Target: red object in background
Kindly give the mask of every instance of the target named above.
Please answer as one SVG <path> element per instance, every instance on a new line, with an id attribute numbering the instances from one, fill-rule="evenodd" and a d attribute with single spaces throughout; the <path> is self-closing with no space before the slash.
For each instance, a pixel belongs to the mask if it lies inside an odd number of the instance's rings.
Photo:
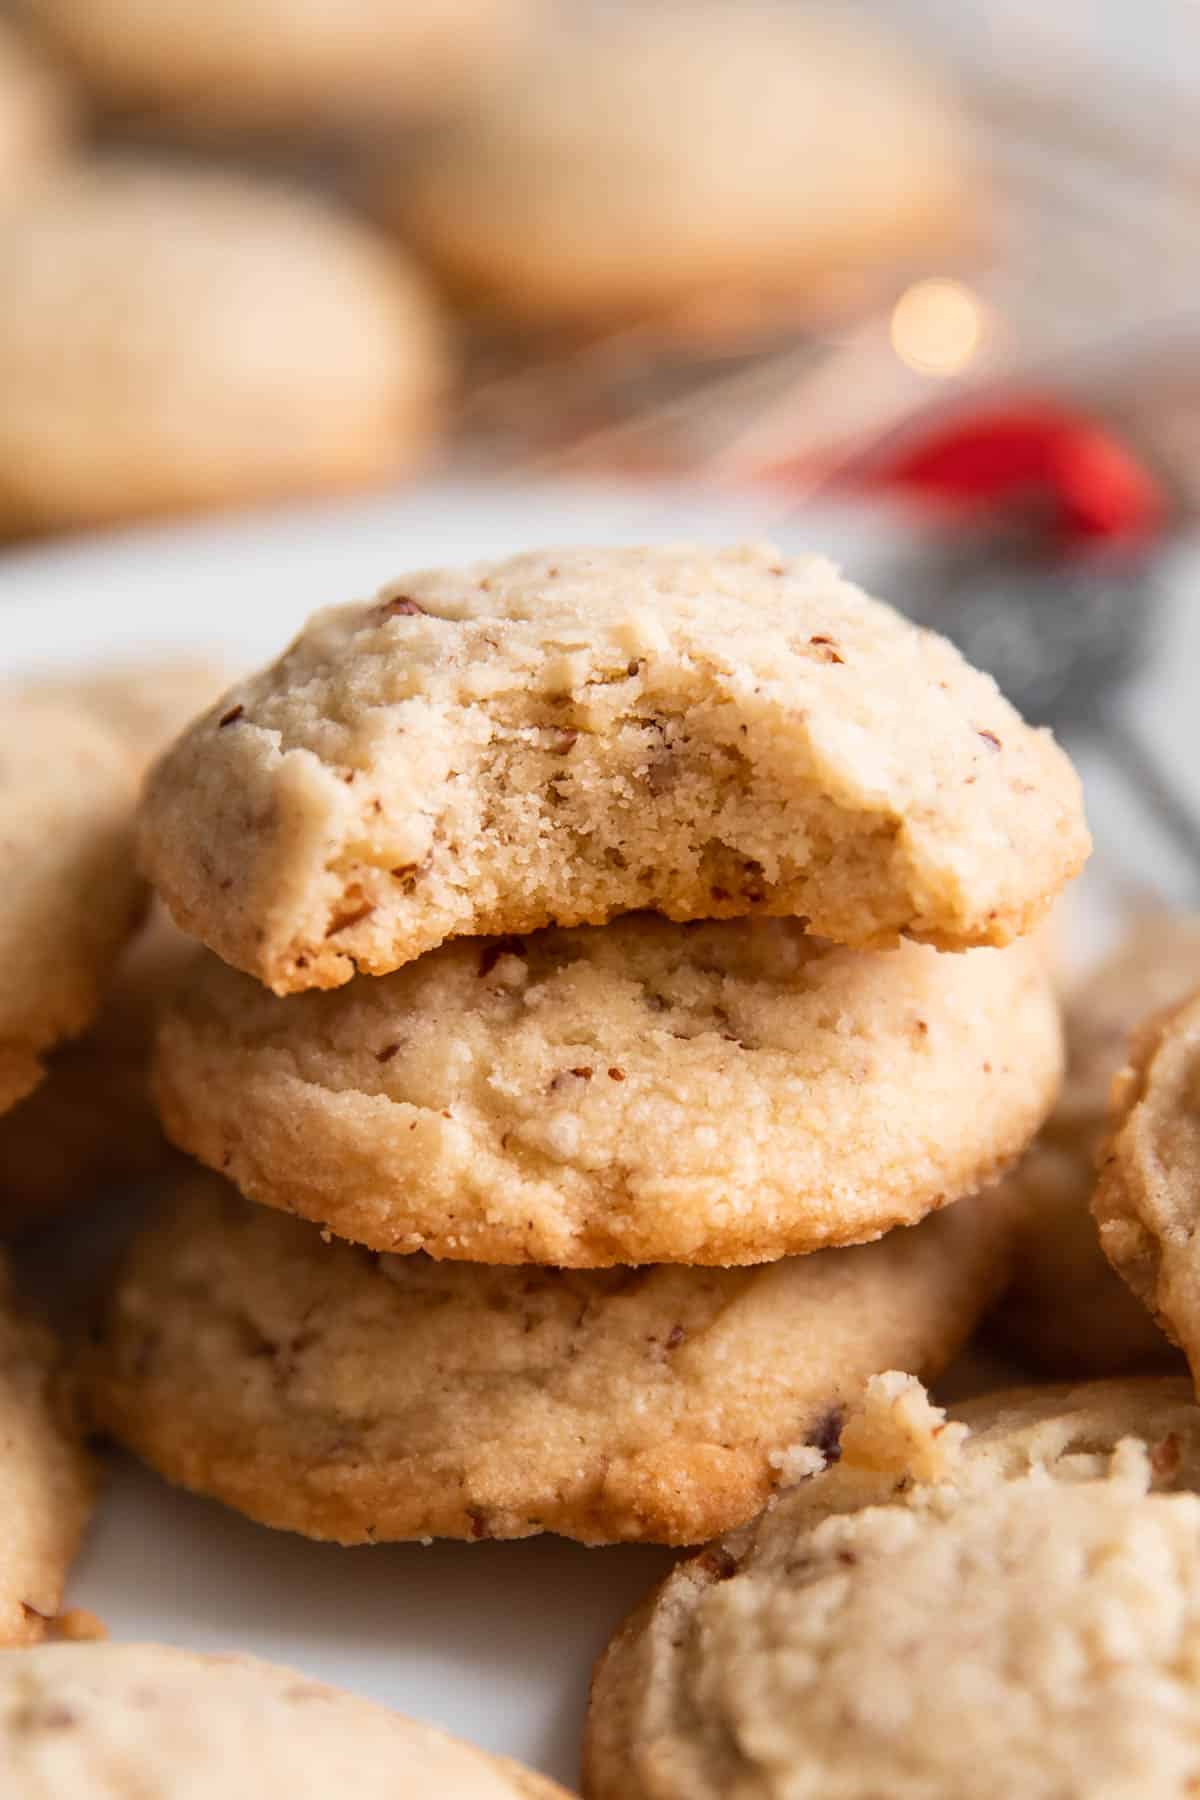
<path id="1" fill-rule="evenodd" d="M 872 462 L 867 478 L 871 484 L 897 488 L 940 508 L 971 515 L 997 512 L 1013 504 L 1045 515 L 1048 535 L 1066 550 L 1102 543 L 1140 544 L 1153 535 L 1168 513 L 1165 492 L 1149 469 L 1110 430 L 1096 420 L 1050 400 L 1031 399 L 963 417 L 906 446 L 892 459 Z"/>

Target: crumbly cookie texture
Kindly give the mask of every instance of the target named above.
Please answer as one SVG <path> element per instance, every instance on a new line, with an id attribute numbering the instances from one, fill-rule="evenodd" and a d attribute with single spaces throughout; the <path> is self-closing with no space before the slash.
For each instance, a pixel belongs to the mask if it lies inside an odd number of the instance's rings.
<path id="1" fill-rule="evenodd" d="M 132 1800 L 132 1796 L 221 1795 L 227 1800 L 263 1800 L 266 1795 L 288 1795 L 290 1800 L 326 1800 L 349 1782 L 364 1800 L 519 1800 L 570 1800 L 555 1784 L 383 1707 L 290 1670 L 236 1654 L 206 1655 L 154 1644 L 47 1645 L 0 1658 L 0 1789 L 12 1795 L 69 1795 L 72 1800 Z"/>
<path id="2" fill-rule="evenodd" d="M 63 1378 L 59 1349 L 47 1328 L 17 1310 L 6 1264 L 0 1262 L 0 1591 L 0 1647 L 37 1643 L 54 1623 L 59 1612 L 65 1580 L 92 1508 L 96 1472 L 82 1445 L 71 1392 Z"/>
<path id="3" fill-rule="evenodd" d="M 596 8 L 539 37 L 535 49 L 483 98 L 402 157 L 384 144 L 363 176 L 368 201 L 436 264 L 450 284 L 502 315 L 564 325 L 658 324 L 707 335 L 796 309 L 845 302 L 846 278 L 944 249 L 964 234 L 973 200 L 964 122 L 941 81 L 865 21 L 759 0 L 741 0 L 735 10 L 711 2 L 680 7 Z"/>
<path id="4" fill-rule="evenodd" d="M 130 158 L 95 158 L 4 210 L 0 222 L 0 523 L 13 530 L 56 529 L 350 488 L 394 477 L 425 455 L 438 418 L 448 359 L 440 319 L 421 273 L 359 222 L 320 197 L 252 178 Z"/>
<path id="5" fill-rule="evenodd" d="M 1200 1382 L 1200 1256 L 1195 1239 L 1200 1211 L 1200 997 L 1199 993 L 1144 1023 L 1132 1040 L 1129 1062 L 1112 1083 L 1111 1133 L 1103 1152 L 1093 1206 L 1103 1250 L 1115 1268 L 1187 1356 L 1194 1377 Z"/>
<path id="6" fill-rule="evenodd" d="M 144 894 L 133 860 L 133 820 L 137 770 L 123 747 L 96 725 L 61 705 L 7 697 L 0 711 L 0 858 L 5 872 L 0 899 L 0 1114 L 30 1092 L 42 1077 L 44 1054 L 54 1045 L 81 1032 L 93 1017 L 121 950 L 140 918 Z"/>
<path id="7" fill-rule="evenodd" d="M 141 832 L 143 862 L 182 927 L 280 993 L 344 984 L 357 970 L 382 975 L 456 935 L 502 934 L 606 919 L 645 906 L 678 920 L 751 914 L 804 915 L 814 931 L 857 946 L 893 942 L 900 933 L 947 947 L 1006 942 L 1035 923 L 1089 849 L 1076 774 L 1048 734 L 1033 730 L 950 645 L 849 586 L 826 560 L 746 547 L 543 552 L 465 569 L 412 575 L 368 603 L 320 613 L 276 664 L 234 688 L 167 753 L 150 778 Z"/>
<path id="8" fill-rule="evenodd" d="M 747 1263 L 870 1239 L 981 1186 L 1020 1153 L 1052 1104 L 1060 1072 L 1060 1019 L 1042 963 L 1032 944 L 946 956 L 909 942 L 891 951 L 853 952 L 813 938 L 792 920 L 674 924 L 655 915 L 626 915 L 603 927 L 451 943 L 389 977 L 281 1000 L 202 952 L 177 988 L 159 1031 L 154 1084 L 167 1135 L 261 1202 L 295 1212 L 374 1249 L 486 1261 L 584 1267 L 637 1262 Z"/>
<path id="9" fill-rule="evenodd" d="M 140 121 L 196 132 L 302 130 L 310 140 L 314 129 L 338 124 L 363 129 L 364 122 L 423 114 L 461 100 L 514 51 L 537 10 L 536 0 L 381 0 L 254 0 L 254 30 L 247 30 L 243 0 L 152 0 L 19 0 L 59 55 L 107 107 L 136 112 Z"/>
<path id="10" fill-rule="evenodd" d="M 772 1491 L 817 1468 L 867 1379 L 899 1355 L 931 1375 L 951 1358 L 1003 1278 L 1011 1233 L 1010 1214 L 984 1194 L 875 1244 L 739 1270 L 655 1266 L 582 1272 L 500 1267 L 373 1255 L 249 1203 L 211 1175 L 193 1174 L 136 1243 L 118 1280 L 88 1381 L 96 1421 L 174 1482 L 216 1497 L 266 1524 L 345 1542 L 424 1537 L 513 1538 L 550 1530 L 589 1543 L 637 1540 L 693 1544 L 754 1515 Z"/>
<path id="11" fill-rule="evenodd" d="M 1084 973 L 1067 996 L 1064 1012 L 1067 1065 L 1063 1087 L 1051 1118 L 1002 1186 L 1023 1219 L 1013 1287 L 1003 1300 L 996 1321 L 1008 1341 L 1052 1374 L 1106 1375 L 1167 1366 L 1179 1356 L 1144 1305 L 1116 1277 L 1103 1253 L 1089 1204 L 1096 1182 L 1096 1161 L 1106 1134 L 1109 1088 L 1127 1053 L 1129 1035 L 1147 1013 L 1176 1001 L 1200 981 L 1200 919 L 1152 915 L 1143 920 L 1099 967 Z"/>
<path id="12" fill-rule="evenodd" d="M 1168 1379 L 1043 1389 L 974 1403 L 950 1423 L 909 1376 L 878 1376 L 841 1436 L 841 1462 L 782 1496 L 756 1523 L 681 1565 L 616 1637 L 595 1674 L 585 1761 L 588 1800 L 827 1800 L 1007 1800 L 1013 1793 L 1039 1800 L 1176 1800 L 1200 1784 L 1200 1496 L 1200 1417 L 1186 1383 Z"/>

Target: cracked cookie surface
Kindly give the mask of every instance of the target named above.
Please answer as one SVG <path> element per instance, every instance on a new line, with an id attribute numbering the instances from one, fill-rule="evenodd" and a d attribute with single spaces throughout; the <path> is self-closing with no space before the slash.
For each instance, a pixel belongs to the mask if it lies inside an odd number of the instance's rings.
<path id="1" fill-rule="evenodd" d="M 319 613 L 277 663 L 236 686 L 165 755 L 150 779 L 140 830 L 143 862 L 182 928 L 280 993 L 386 973 L 448 939 L 602 921 L 644 907 L 677 919 L 755 914 L 805 916 L 815 932 L 860 946 L 908 936 L 952 948 L 1007 941 L 1034 925 L 1089 849 L 1076 774 L 1048 734 L 1028 728 L 995 688 L 947 643 L 845 583 L 827 561 L 744 547 L 549 552 L 406 578 L 370 602 Z"/>
<path id="2" fill-rule="evenodd" d="M 194 1173 L 138 1240 L 117 1283 L 88 1384 L 98 1422 L 171 1480 L 221 1499 L 266 1524 L 345 1542 L 440 1536 L 507 1539 L 551 1530 L 586 1542 L 640 1540 L 692 1544 L 751 1516 L 774 1489 L 813 1465 L 867 1379 L 898 1356 L 932 1374 L 953 1356 L 1002 1278 L 1010 1237 L 1009 1213 L 984 1194 L 875 1244 L 743 1269 L 650 1268 L 576 1272 L 378 1257 L 247 1202 L 214 1176 Z"/>
<path id="3" fill-rule="evenodd" d="M 71 1394 L 62 1381 L 61 1353 L 49 1329 L 17 1310 L 6 1265 L 0 1261 L 0 1647 L 39 1642 L 59 1612 L 65 1580 L 92 1508 L 96 1474 L 81 1442 Z"/>
<path id="4" fill-rule="evenodd" d="M 757 1522 L 680 1565 L 615 1637 L 594 1678 L 585 1761 L 585 1794 L 601 1800 L 877 1800 L 1005 1800 L 1016 1792 L 1033 1800 L 1180 1800 L 1200 1782 L 1200 1420 L 1186 1381 L 1157 1379 L 1042 1388 L 973 1402 L 950 1424 L 910 1376 L 879 1376 L 841 1434 L 839 1462 L 785 1493 Z"/>
<path id="5" fill-rule="evenodd" d="M 349 1782 L 365 1800 L 569 1800 L 553 1782 L 385 1708 L 294 1671 L 239 1654 L 201 1654 L 159 1644 L 56 1645 L 7 1654 L 0 1662 L 0 1788 L 12 1795 L 70 1795 L 72 1800 L 132 1800 L 136 1796 L 221 1794 L 227 1800 L 260 1800 L 286 1794 L 290 1800 L 327 1800 Z"/>
<path id="6" fill-rule="evenodd" d="M 1060 1070 L 1059 1014 L 1035 944 L 947 956 L 908 942 L 891 951 L 852 952 L 813 938 L 792 920 L 673 924 L 654 915 L 625 915 L 606 926 L 449 944 L 388 977 L 283 1000 L 200 952 L 160 1026 L 154 1083 L 166 1133 L 258 1201 L 295 1212 L 374 1249 L 495 1262 L 583 1267 L 642 1262 L 748 1263 L 876 1237 L 982 1185 L 1024 1148 L 1054 1099 Z"/>
<path id="7" fill-rule="evenodd" d="M 42 1077 L 44 1054 L 60 1041 L 78 1035 L 94 1016 L 122 947 L 139 922 L 144 892 L 133 862 L 133 815 L 137 789 L 136 768 L 125 748 L 100 727 L 64 705 L 6 696 L 0 711 L 0 858 L 5 872 L 0 903 L 0 1114 L 30 1092 Z"/>

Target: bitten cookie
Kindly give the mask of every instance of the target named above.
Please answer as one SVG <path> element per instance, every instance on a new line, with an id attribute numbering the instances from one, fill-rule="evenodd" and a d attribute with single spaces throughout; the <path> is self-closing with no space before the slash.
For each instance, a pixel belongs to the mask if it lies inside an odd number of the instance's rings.
<path id="1" fill-rule="evenodd" d="M 950 1425 L 909 1376 L 880 1376 L 841 1436 L 841 1462 L 788 1492 L 754 1524 L 679 1566 L 615 1639 L 595 1673 L 585 1761 L 588 1800 L 878 1800 L 1097 1800 L 1180 1800 L 1200 1783 L 1200 1435 L 1200 1417 L 1185 1383 L 1167 1380 L 1042 1389 L 972 1404 Z"/>
<path id="2" fill-rule="evenodd" d="M 263 1523 L 345 1543 L 430 1536 L 512 1538 L 550 1530 L 591 1544 L 629 1539 L 691 1544 L 754 1514 L 769 1494 L 817 1465 L 864 1382 L 896 1355 L 931 1373 L 948 1361 L 1005 1275 L 1010 1215 L 984 1195 L 875 1244 L 742 1270 L 654 1267 L 581 1273 L 374 1256 L 250 1204 L 213 1176 L 193 1174 L 139 1238 L 117 1283 L 89 1382 L 96 1421 L 171 1480 L 224 1501 Z"/>
<path id="3" fill-rule="evenodd" d="M 1194 1376 L 1200 1381 L 1200 1256 L 1196 1235 L 1200 1198 L 1200 994 L 1194 994 L 1182 1004 L 1147 1021 L 1133 1037 L 1128 1064 L 1113 1083 L 1110 1137 L 1103 1152 L 1093 1206 L 1102 1248 L 1112 1264 L 1169 1335 L 1185 1351 Z"/>
<path id="4" fill-rule="evenodd" d="M 888 267 L 962 237 L 971 208 L 967 147 L 959 111 L 934 74 L 863 24 L 760 0 L 740 4 L 609 8 L 543 37 L 509 77 L 403 158 L 377 159 L 364 178 L 369 204 L 430 258 L 454 287 L 501 314 L 535 322 L 606 326 L 665 317 L 690 329 L 737 326 L 813 304 L 840 280 Z"/>
<path id="5" fill-rule="evenodd" d="M 0 1114 L 31 1091 L 43 1075 L 43 1057 L 54 1045 L 81 1032 L 94 1016 L 122 947 L 140 919 L 144 894 L 133 861 L 133 812 L 137 787 L 135 763 L 122 746 L 101 728 L 60 705 L 11 698 L 0 707 L 0 853 L 5 875 L 0 901 Z"/>
<path id="6" fill-rule="evenodd" d="M 0 1647 L 34 1643 L 43 1637 L 59 1611 L 66 1577 L 91 1510 L 95 1486 L 95 1471 L 82 1446 L 70 1393 L 63 1383 L 58 1349 L 48 1329 L 17 1311 L 6 1264 L 0 1261 Z"/>
<path id="7" fill-rule="evenodd" d="M 197 131 L 312 130 L 337 125 L 362 129 L 364 124 L 428 114 L 464 98 L 514 51 L 537 8 L 534 0 L 254 0 L 252 22 L 241 0 L 32 0 L 21 0 L 21 6 L 101 103 L 155 124 Z"/>
<path id="8" fill-rule="evenodd" d="M 405 578 L 370 602 L 320 613 L 276 664 L 232 689 L 161 761 L 150 778 L 140 834 L 145 865 L 182 928 L 281 993 L 346 983 L 356 970 L 382 975 L 452 937 L 601 921 L 646 906 L 679 920 L 755 913 L 805 915 L 814 931 L 856 945 L 892 942 L 901 933 L 946 947 L 1005 942 L 1034 924 L 1089 850 L 1076 775 L 1047 732 L 1034 731 L 950 645 L 843 582 L 828 561 L 748 547 L 546 552 Z"/>
<path id="9" fill-rule="evenodd" d="M 88 163 L 0 217 L 0 518 L 14 528 L 57 528 L 351 487 L 401 472 L 425 452 L 434 426 L 446 361 L 440 325 L 419 275 L 364 227 L 318 198 L 245 178 L 129 159 Z"/>
<path id="10" fill-rule="evenodd" d="M 0 16 L 0 197 L 5 203 L 29 193 L 56 165 L 67 146 L 73 120 L 73 106 L 59 74 L 7 18 Z"/>
<path id="11" fill-rule="evenodd" d="M 206 1655 L 159 1645 L 50 1645 L 0 1658 L 0 1786 L 6 1794 L 93 1800 L 132 1800 L 132 1796 L 222 1796 L 224 1800 L 257 1800 L 286 1795 L 291 1800 L 326 1800 L 347 1787 L 366 1800 L 570 1800 L 554 1783 L 382 1707 L 290 1670 L 238 1654 Z"/>
<path id="12" fill-rule="evenodd" d="M 643 913 L 599 927 L 450 944 L 383 980 L 361 980 L 338 992 L 279 999 L 207 955 L 197 954 L 163 1018 L 156 1053 L 155 1090 L 167 1135 L 261 1202 L 295 1212 L 374 1249 L 483 1261 L 585 1267 L 657 1261 L 741 1265 L 872 1238 L 980 1187 L 1022 1151 L 1055 1098 L 1061 1054 L 1057 1007 L 1035 945 L 943 956 L 924 945 L 857 953 L 810 937 L 796 921 L 730 921 L 683 926 Z"/>
<path id="13" fill-rule="evenodd" d="M 1097 1157 L 1105 1135 L 1109 1087 L 1126 1054 L 1131 1031 L 1148 1012 L 1174 1001 L 1200 981 L 1200 920 L 1154 916 L 1144 920 L 1103 964 L 1084 975 L 1069 994 L 1065 1009 L 1067 1071 L 1057 1106 L 1033 1145 L 1002 1185 L 1023 1218 L 1013 1285 L 996 1318 L 1006 1337 L 1051 1373 L 1117 1374 L 1168 1363 L 1177 1355 L 1143 1304 L 1117 1279 L 1103 1253 L 1089 1204 L 1096 1182 Z"/>

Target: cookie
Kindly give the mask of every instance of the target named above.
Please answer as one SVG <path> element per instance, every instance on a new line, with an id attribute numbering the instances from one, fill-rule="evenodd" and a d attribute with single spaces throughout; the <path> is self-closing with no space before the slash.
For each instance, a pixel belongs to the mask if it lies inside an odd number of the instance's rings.
<path id="1" fill-rule="evenodd" d="M 27 194 L 51 172 L 67 148 L 73 123 L 73 104 L 61 76 L 7 17 L 0 16 L 0 198 L 6 203 Z"/>
<path id="2" fill-rule="evenodd" d="M 900 933 L 947 947 L 1004 942 L 1033 925 L 1088 852 L 1076 774 L 1048 734 L 1027 728 L 987 677 L 969 668 L 950 645 L 846 584 L 826 560 L 746 547 L 553 551 L 406 578 L 370 602 L 320 613 L 276 664 L 232 689 L 160 762 L 149 781 L 141 835 L 143 861 L 182 928 L 281 994 L 388 972 L 448 939 L 592 922 L 646 906 L 676 919 L 803 914 L 817 933 L 857 945 L 893 942 Z"/>
<path id="3" fill-rule="evenodd" d="M 163 999 L 192 955 L 192 947 L 159 911 L 123 957 L 97 1019 L 82 1037 L 57 1049 L 46 1061 L 46 1077 L 31 1094 L 0 1117 L 0 1238 L 13 1236 L 42 1224 L 72 1206 L 148 1179 L 168 1167 L 174 1155 L 161 1130 L 149 1088 L 149 1062 L 154 1030 Z"/>
<path id="4" fill-rule="evenodd" d="M 126 1800 L 127 1796 L 223 1795 L 224 1800 L 259 1800 L 274 1794 L 294 1800 L 327 1800 L 349 1782 L 364 1800 L 569 1800 L 554 1783 L 382 1707 L 293 1671 L 238 1654 L 209 1655 L 154 1644 L 48 1645 L 0 1659 L 0 1787 L 5 1793 L 79 1800 Z"/>
<path id="5" fill-rule="evenodd" d="M 513 1538 L 550 1530 L 587 1543 L 633 1540 L 692 1544 L 753 1515 L 776 1486 L 812 1466 L 865 1381 L 898 1354 L 931 1373 L 948 1362 L 1003 1277 L 1010 1230 L 1009 1214 L 984 1195 L 875 1244 L 743 1269 L 656 1267 L 575 1272 L 375 1256 L 247 1202 L 213 1176 L 193 1172 L 143 1232 L 118 1279 L 88 1381 L 95 1421 L 172 1481 L 222 1500 L 262 1523 L 344 1543 L 428 1537 Z"/>
<path id="6" fill-rule="evenodd" d="M 429 114 L 466 99 L 517 47 L 537 12 L 535 0 L 311 0 L 255 0 L 253 30 L 238 0 L 21 0 L 25 11 L 104 107 L 135 115 L 144 123 L 196 132 L 314 131 L 325 126 L 353 127 Z"/>
<path id="7" fill-rule="evenodd" d="M 1058 1011 L 1037 950 L 1029 943 L 949 957 L 914 943 L 877 953 L 846 950 L 809 936 L 796 921 L 728 921 L 681 926 L 645 913 L 597 927 L 450 944 L 386 978 L 282 1000 L 202 953 L 175 989 L 158 1034 L 154 1086 L 167 1135 L 260 1202 L 300 1214 L 373 1249 L 502 1263 L 541 1263 L 580 1268 L 655 1261 L 739 1265 L 872 1238 L 980 1187 L 1022 1151 L 1053 1101 L 1061 1066 Z"/>
<path id="8" fill-rule="evenodd" d="M 89 162 L 0 219 L 0 520 L 15 528 L 58 528 L 347 488 L 391 477 L 424 455 L 435 425 L 446 360 L 439 321 L 419 275 L 364 227 L 322 199 L 238 176 L 129 159 Z"/>
<path id="9" fill-rule="evenodd" d="M 1175 1007 L 1148 1020 L 1133 1037 L 1128 1063 L 1113 1082 L 1110 1135 L 1104 1148 L 1093 1206 L 1102 1248 L 1115 1269 L 1188 1358 L 1194 1376 L 1200 1381 L 1200 1256 L 1194 1243 L 1200 1196 L 1200 992 Z"/>
<path id="10" fill-rule="evenodd" d="M 6 1263 L 0 1262 L 0 1520 L 0 1647 L 35 1643 L 43 1637 L 58 1615 L 65 1581 L 91 1511 L 96 1472 L 82 1446 L 71 1395 L 63 1381 L 58 1348 L 47 1328 L 18 1311 Z"/>
<path id="11" fill-rule="evenodd" d="M 963 1422 L 948 1424 L 909 1376 L 880 1376 L 841 1436 L 841 1461 L 784 1494 L 756 1523 L 681 1565 L 616 1638 L 595 1674 L 585 1764 L 588 1800 L 791 1800 L 818 1795 L 827 1800 L 1008 1800 L 1093 1800 L 1097 1795 L 1173 1800 L 1200 1784 L 1200 1419 L 1186 1383 L 1166 1380 L 1041 1389 L 963 1408 Z"/>
<path id="12" fill-rule="evenodd" d="M 18 684 L 25 696 L 52 700 L 96 720 L 124 744 L 143 770 L 190 721 L 209 707 L 231 679 L 227 667 L 211 658 L 179 657 L 119 663 L 102 670 L 70 670 L 61 675 L 38 677 Z"/>
<path id="13" fill-rule="evenodd" d="M 73 1202 L 97 1197 L 102 1191 L 147 1178 L 165 1166 L 171 1155 L 150 1099 L 147 1070 L 159 1000 L 188 956 L 188 941 L 171 925 L 162 909 L 156 909 L 149 923 L 124 952 L 97 1017 L 83 1036 L 52 1051 L 46 1063 L 46 1077 L 26 1098 L 0 1117 L 0 1237 L 12 1235 L 52 1217 Z M 93 719 L 121 740 L 139 770 L 218 692 L 227 671 L 198 658 L 119 666 L 99 674 L 77 672 L 15 684 L 0 701 L 36 699 Z"/>
<path id="14" fill-rule="evenodd" d="M 933 74 L 867 26 L 759 0 L 740 4 L 594 10 L 589 21 L 543 35 L 507 78 L 404 156 L 376 157 L 362 176 L 368 204 L 428 257 L 453 287 L 498 314 L 534 323 L 600 326 L 679 317 L 689 330 L 751 324 L 827 300 L 835 286 L 962 238 L 971 209 L 968 155 L 958 109 Z"/>
<path id="15" fill-rule="evenodd" d="M 1147 1012 L 1171 1003 L 1200 982 L 1200 920 L 1152 916 L 1141 922 L 1099 967 L 1087 972 L 1068 995 L 1064 1017 L 1068 1068 L 1057 1106 L 1033 1145 L 1002 1185 L 1023 1219 L 1014 1286 L 1003 1302 L 996 1321 L 1008 1340 L 1050 1373 L 1104 1375 L 1168 1365 L 1177 1355 L 1143 1304 L 1118 1280 L 1103 1253 L 1089 1204 L 1096 1181 L 1096 1162 L 1105 1134 L 1110 1083 L 1125 1057 L 1130 1033 Z"/>
<path id="16" fill-rule="evenodd" d="M 6 875 L 0 900 L 0 1115 L 31 1091 L 43 1075 L 45 1054 L 56 1044 L 81 1032 L 93 1018 L 122 947 L 141 917 L 144 893 L 133 863 L 133 812 L 137 788 L 136 768 L 124 748 L 99 727 L 58 704 L 8 698 L 0 708 L 0 850 Z"/>

